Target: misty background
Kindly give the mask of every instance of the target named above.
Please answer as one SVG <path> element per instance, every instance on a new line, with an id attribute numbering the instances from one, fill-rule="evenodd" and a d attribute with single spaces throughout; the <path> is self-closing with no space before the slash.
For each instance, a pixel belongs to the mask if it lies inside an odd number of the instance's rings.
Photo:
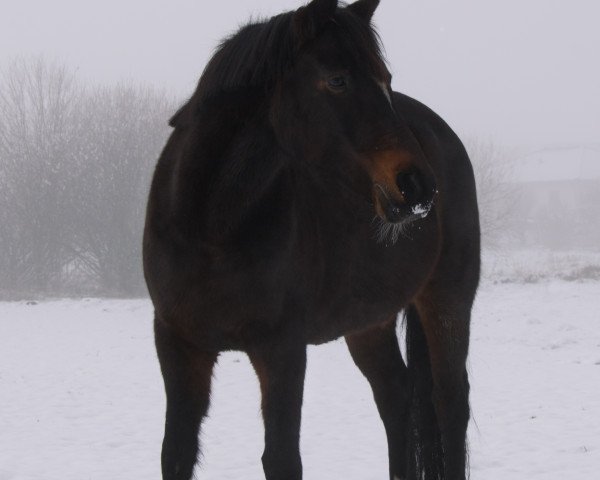
<path id="1" fill-rule="evenodd" d="M 145 294 L 140 257 L 146 195 L 155 162 L 169 133 L 168 118 L 191 93 L 211 53 L 221 39 L 252 18 L 257 19 L 301 6 L 301 2 L 290 0 L 157 1 L 108 1 L 100 2 L 25 0 L 3 5 L 0 20 L 0 298 L 18 298 L 39 295 L 91 295 L 136 296 Z M 600 65 L 598 61 L 600 4 L 591 0 L 451 1 L 383 0 L 374 18 L 394 77 L 393 88 L 416 98 L 438 112 L 464 140 L 476 168 L 486 257 L 518 258 L 532 251 L 580 257 L 600 251 Z M 600 265 L 577 262 L 578 270 L 567 275 L 600 277 Z"/>

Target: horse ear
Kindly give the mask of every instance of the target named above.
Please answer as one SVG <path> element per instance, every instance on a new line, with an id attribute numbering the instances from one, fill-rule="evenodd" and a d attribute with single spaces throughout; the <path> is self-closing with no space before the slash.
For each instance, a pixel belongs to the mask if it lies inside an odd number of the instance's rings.
<path id="1" fill-rule="evenodd" d="M 302 42 L 314 38 L 325 24 L 334 16 L 338 4 L 338 0 L 314 0 L 305 6 L 297 10 L 294 15 L 294 29 L 298 38 Z"/>
<path id="2" fill-rule="evenodd" d="M 374 13 L 380 2 L 380 0 L 357 0 L 357 1 L 348 6 L 347 8 L 358 16 L 364 19 L 368 22 L 372 19 Z"/>

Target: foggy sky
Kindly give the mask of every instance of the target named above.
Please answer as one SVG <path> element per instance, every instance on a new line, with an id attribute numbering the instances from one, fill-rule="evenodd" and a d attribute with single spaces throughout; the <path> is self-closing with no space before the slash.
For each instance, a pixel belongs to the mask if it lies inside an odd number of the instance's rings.
<path id="1" fill-rule="evenodd" d="M 423 101 L 439 113 L 461 134 L 478 135 L 511 146 L 539 147 L 567 143 L 600 143 L 600 3 L 596 0 L 382 0 L 374 19 L 383 40 L 388 60 L 394 73 L 393 88 Z M 17 55 L 43 54 L 77 68 L 84 79 L 111 82 L 127 79 L 146 82 L 167 89 L 183 99 L 191 93 L 204 66 L 217 42 L 252 17 L 267 16 L 301 6 L 302 0 L 108 0 L 98 1 L 76 0 L 1 0 L 0 33 L 0 67 Z"/>

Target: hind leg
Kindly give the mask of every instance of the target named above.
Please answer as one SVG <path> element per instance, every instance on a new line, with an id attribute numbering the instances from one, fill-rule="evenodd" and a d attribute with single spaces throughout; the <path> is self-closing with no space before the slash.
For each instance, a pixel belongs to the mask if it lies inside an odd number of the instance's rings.
<path id="1" fill-rule="evenodd" d="M 354 361 L 371 385 L 378 410 L 385 427 L 387 437 L 388 447 L 390 479 L 405 479 L 407 467 L 407 442 L 408 402 L 407 369 L 401 355 L 396 332 L 396 320 L 387 323 L 356 334 L 346 335 L 346 341 L 351 354 Z"/>
<path id="2" fill-rule="evenodd" d="M 443 450 L 444 478 L 448 480 L 464 480 L 466 475 L 466 435 L 469 418 L 469 387 L 466 366 L 469 340 L 470 304 L 466 305 L 457 304 L 445 296 L 435 295 L 431 292 L 418 299 L 416 305 L 427 342 L 433 383 L 432 399 L 440 431 Z"/>
<path id="3" fill-rule="evenodd" d="M 208 410 L 212 371 L 218 355 L 216 352 L 206 352 L 200 351 L 181 339 L 168 327 L 159 321 L 155 321 L 155 339 L 158 356 L 163 376 L 167 401 L 165 428 L 161 458 L 163 480 L 189 480 L 192 476 L 199 450 L 198 434 L 201 422 Z"/>

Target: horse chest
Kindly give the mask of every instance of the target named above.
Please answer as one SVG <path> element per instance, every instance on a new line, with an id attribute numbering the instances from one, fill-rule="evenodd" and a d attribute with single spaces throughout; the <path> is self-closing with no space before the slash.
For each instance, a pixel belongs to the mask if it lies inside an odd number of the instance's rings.
<path id="1" fill-rule="evenodd" d="M 414 283 L 404 278 L 386 265 L 380 267 L 362 268 L 358 267 L 348 270 L 345 275 L 334 275 L 324 286 L 314 305 L 314 309 L 306 320 L 308 338 L 310 343 L 319 344 L 329 341 L 354 331 L 358 331 L 391 319 L 407 304 L 416 289 Z"/>

